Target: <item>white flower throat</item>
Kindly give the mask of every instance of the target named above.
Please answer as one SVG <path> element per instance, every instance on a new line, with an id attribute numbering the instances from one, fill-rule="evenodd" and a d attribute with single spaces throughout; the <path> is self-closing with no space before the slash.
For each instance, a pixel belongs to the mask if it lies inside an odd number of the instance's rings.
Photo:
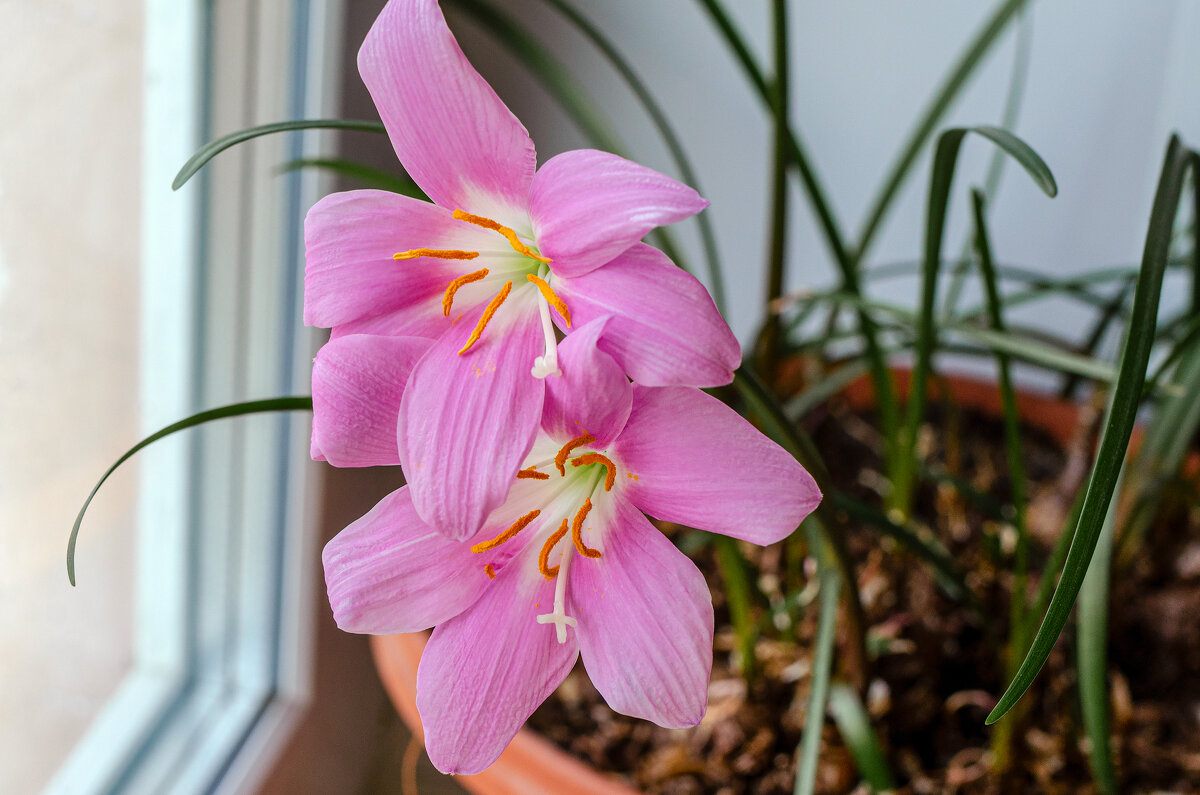
<path id="1" fill-rule="evenodd" d="M 551 260 L 540 254 L 534 246 L 523 241 L 516 231 L 493 220 L 456 209 L 452 216 L 457 220 L 497 232 L 508 242 L 512 251 L 485 252 L 456 249 L 417 248 L 393 254 L 394 260 L 406 260 L 424 257 L 447 260 L 473 260 L 484 254 L 494 265 L 460 275 L 450 281 L 444 291 L 442 302 L 443 315 L 449 318 L 455 297 L 460 289 L 477 283 L 490 291 L 498 283 L 503 283 L 487 305 L 468 339 L 457 354 L 464 355 L 478 342 L 487 326 L 514 289 L 513 280 L 525 280 L 516 290 L 535 288 L 540 322 L 545 342 L 545 353 L 535 359 L 530 373 L 538 378 L 561 375 L 557 359 L 557 341 L 550 313 L 551 306 L 558 312 L 567 327 L 572 325 L 568 307 L 547 282 Z"/>
<path id="2" fill-rule="evenodd" d="M 591 434 L 585 434 L 566 443 L 550 459 L 544 446 L 540 453 L 535 449 L 525 463 L 534 462 L 517 473 L 518 480 L 545 481 L 545 490 L 539 489 L 534 500 L 544 506 L 520 516 L 505 530 L 491 539 L 473 545 L 470 551 L 479 554 L 496 549 L 513 538 L 543 514 L 562 517 L 557 529 L 547 535 L 541 546 L 537 561 L 538 572 L 548 581 L 555 580 L 554 604 L 552 612 L 536 616 L 539 624 L 554 624 L 559 643 L 566 642 L 566 627 L 576 627 L 576 619 L 566 614 L 565 598 L 568 572 L 574 552 L 585 558 L 598 559 L 602 557 L 601 551 L 588 545 L 583 534 L 591 530 L 586 523 L 593 506 L 592 496 L 600 499 L 614 487 L 618 468 L 605 453 L 585 449 L 596 440 Z M 572 541 L 559 553 L 560 563 L 551 567 L 550 562 L 559 544 L 569 533 Z M 484 571 L 493 579 L 496 575 L 493 564 L 487 563 Z M 553 525 L 553 519 L 542 524 L 541 535 Z"/>

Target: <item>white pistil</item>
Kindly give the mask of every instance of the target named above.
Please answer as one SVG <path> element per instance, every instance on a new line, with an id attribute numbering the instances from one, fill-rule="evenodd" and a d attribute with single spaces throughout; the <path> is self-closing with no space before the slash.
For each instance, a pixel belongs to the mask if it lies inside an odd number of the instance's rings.
<path id="1" fill-rule="evenodd" d="M 561 644 L 566 642 L 566 626 L 577 627 L 576 619 L 565 614 L 565 596 L 567 572 L 574 548 L 568 545 L 561 562 L 556 577 L 554 603 L 552 613 L 538 615 L 536 619 L 539 624 L 555 623 L 557 640 Z"/>
<path id="2" fill-rule="evenodd" d="M 542 379 L 548 376 L 561 376 L 561 371 L 558 366 L 557 353 L 557 341 L 548 303 L 544 297 L 539 293 L 537 297 L 539 315 L 545 342 L 545 354 L 536 358 L 531 372 L 534 377 Z M 543 266 L 539 270 L 539 277 L 544 279 L 549 269 Z"/>

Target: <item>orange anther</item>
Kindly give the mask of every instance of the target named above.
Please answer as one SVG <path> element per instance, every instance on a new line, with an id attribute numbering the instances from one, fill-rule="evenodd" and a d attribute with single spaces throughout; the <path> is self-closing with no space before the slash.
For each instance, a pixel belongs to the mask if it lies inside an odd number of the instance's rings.
<path id="1" fill-rule="evenodd" d="M 445 290 L 442 303 L 444 316 L 448 317 L 452 309 L 454 297 L 459 288 L 467 284 L 481 280 L 488 275 L 489 270 L 485 268 L 480 270 L 465 274 L 455 278 L 448 285 Z"/>
<path id="2" fill-rule="evenodd" d="M 557 295 L 546 281 L 539 277 L 533 274 L 527 274 L 526 279 L 535 285 L 549 305 L 554 307 L 563 319 L 567 327 L 571 328 L 571 318 L 569 310 L 566 304 Z"/>
<path id="3" fill-rule="evenodd" d="M 583 523 L 592 506 L 589 498 L 587 498 L 573 519 L 571 528 L 573 541 L 577 550 L 582 555 L 589 558 L 600 558 L 602 554 L 598 550 L 587 547 L 582 538 Z"/>
<path id="4" fill-rule="evenodd" d="M 565 463 L 571 452 L 575 449 L 595 441 L 595 437 L 590 434 L 584 434 L 566 443 L 558 452 L 555 457 L 555 465 L 561 476 L 565 476 Z"/>
<path id="5" fill-rule="evenodd" d="M 496 573 L 494 569 L 493 564 L 489 563 L 485 565 L 484 570 L 485 574 L 491 579 L 495 579 Z"/>
<path id="6" fill-rule="evenodd" d="M 571 460 L 572 465 L 578 467 L 584 465 L 598 463 L 602 464 L 606 467 L 607 471 L 605 483 L 605 491 L 610 491 L 615 483 L 616 472 L 616 468 L 613 462 L 604 455 L 597 453 L 587 453 Z"/>
<path id="7" fill-rule="evenodd" d="M 467 352 L 480 338 L 489 321 L 510 293 L 512 286 L 512 281 L 507 281 L 498 293 L 487 306 L 467 341 L 457 353 L 461 355 Z"/>
<path id="8" fill-rule="evenodd" d="M 510 228 L 506 227 L 491 219 L 481 216 L 473 215 L 457 209 L 452 212 L 455 219 L 476 225 L 497 232 L 506 238 L 512 248 L 517 252 L 531 258 L 547 264 L 552 260 L 537 253 L 521 242 L 515 231 Z"/>
<path id="9" fill-rule="evenodd" d="M 560 526 L 547 540 L 540 551 L 538 564 L 540 573 L 544 576 L 546 580 L 551 580 L 558 574 L 559 566 L 549 567 L 548 562 L 549 556 L 553 548 L 568 532 L 568 520 L 564 518 Z"/>
<path id="10" fill-rule="evenodd" d="M 489 550 L 501 545 L 509 540 L 522 530 L 540 514 L 540 510 L 534 510 L 523 516 L 507 529 L 492 539 L 475 544 L 471 548 L 472 553 L 481 553 Z"/>
<path id="11" fill-rule="evenodd" d="M 460 250 L 446 250 L 419 248 L 393 254 L 393 260 L 406 260 L 424 257 L 452 260 L 470 260 L 479 256 L 479 252 Z"/>
<path id="12" fill-rule="evenodd" d="M 519 479 L 527 479 L 548 480 L 551 475 L 537 471 L 536 468 L 531 466 L 518 472 L 516 476 Z"/>

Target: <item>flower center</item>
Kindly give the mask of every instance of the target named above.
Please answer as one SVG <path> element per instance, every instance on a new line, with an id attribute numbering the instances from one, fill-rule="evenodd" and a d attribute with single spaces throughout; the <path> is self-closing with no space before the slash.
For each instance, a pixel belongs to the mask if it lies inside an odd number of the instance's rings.
<path id="1" fill-rule="evenodd" d="M 538 293 L 538 311 L 545 344 L 545 354 L 535 359 L 531 372 L 537 378 L 561 374 L 557 364 L 557 340 L 550 314 L 551 307 L 561 316 L 567 327 L 571 327 L 571 317 L 567 305 L 554 291 L 546 279 L 551 261 L 521 239 L 516 231 L 489 218 L 471 214 L 457 208 L 452 215 L 457 220 L 496 232 L 507 241 L 512 250 L 537 265 L 526 264 L 515 269 L 510 268 L 515 278 L 524 275 L 527 282 L 535 287 Z M 478 342 L 487 326 L 513 289 L 513 280 L 505 281 L 488 304 L 458 355 L 464 355 Z M 418 248 L 396 253 L 392 257 L 398 261 L 424 257 L 447 260 L 473 260 L 480 256 L 481 252 L 455 249 Z M 449 317 L 456 293 L 464 286 L 484 280 L 491 273 L 488 267 L 460 275 L 451 280 L 445 289 L 442 302 L 444 316 Z"/>
<path id="2" fill-rule="evenodd" d="M 566 614 L 565 601 L 567 575 L 574 551 L 584 558 L 597 559 L 602 556 L 601 551 L 588 545 L 584 538 L 586 520 L 593 507 L 592 498 L 603 483 L 603 492 L 611 491 L 616 479 L 616 465 L 601 452 L 588 451 L 572 457 L 572 453 L 595 442 L 595 436 L 585 434 L 564 444 L 553 458 L 520 470 L 516 477 L 523 480 L 551 481 L 553 475 L 540 467 L 553 467 L 561 478 L 578 484 L 578 490 L 572 493 L 585 495 L 577 509 L 562 517 L 558 528 L 549 534 L 541 546 L 537 561 L 538 572 L 547 580 L 556 580 L 553 611 L 536 617 L 539 624 L 554 623 L 559 643 L 566 641 L 566 628 L 576 626 L 576 619 Z M 537 509 L 524 514 L 505 530 L 491 539 L 472 545 L 471 552 L 478 554 L 493 550 L 511 540 L 542 514 L 542 509 Z M 561 561 L 555 565 L 550 564 L 556 546 L 569 534 L 572 542 L 560 554 Z M 488 562 L 484 568 L 490 579 L 497 576 L 493 564 Z"/>

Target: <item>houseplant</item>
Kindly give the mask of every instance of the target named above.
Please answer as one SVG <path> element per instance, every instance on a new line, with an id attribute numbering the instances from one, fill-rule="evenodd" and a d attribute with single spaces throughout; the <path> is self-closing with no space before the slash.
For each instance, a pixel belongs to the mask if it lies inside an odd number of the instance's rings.
<path id="1" fill-rule="evenodd" d="M 929 520 L 914 508 L 923 480 L 920 432 L 935 353 L 955 350 L 996 359 L 1011 489 L 1008 521 L 1015 537 L 1009 563 L 1016 584 L 1029 578 L 1029 543 L 1017 419 L 1008 358 L 1017 357 L 1114 387 L 1090 484 L 1080 491 L 1079 516 L 1063 539 L 1075 538 L 1063 564 L 1061 585 L 1049 603 L 1046 624 L 1024 653 L 1042 612 L 1037 595 L 1027 603 L 1022 588 L 1014 585 L 1006 656 L 1016 683 L 1001 702 L 1003 712 L 1029 683 L 1062 628 L 1106 519 L 1115 524 L 1118 513 L 1109 510 L 1137 407 L 1147 400 L 1157 409 L 1144 447 L 1126 479 L 1133 504 L 1151 504 L 1182 459 L 1181 443 L 1194 427 L 1187 390 L 1195 335 L 1189 316 L 1159 328 L 1157 305 L 1164 272 L 1170 264 L 1170 232 L 1191 155 L 1174 141 L 1169 149 L 1141 268 L 1122 278 L 1137 286 L 1102 317 L 1109 326 L 1128 313 L 1128 340 L 1115 368 L 1005 329 L 1005 300 L 987 242 L 985 199 L 973 196 L 975 254 L 949 263 L 957 275 L 971 273 L 976 263 L 987 295 L 985 311 L 938 311 L 939 280 L 943 264 L 942 237 L 958 149 L 968 131 L 984 138 L 1021 164 L 1047 193 L 1055 192 L 1049 170 L 1028 145 L 1001 129 L 948 130 L 937 139 L 930 185 L 924 257 L 920 264 L 923 296 L 916 312 L 867 298 L 863 257 L 878 217 L 853 247 L 842 241 L 788 119 L 785 5 L 775 4 L 777 63 L 770 81 L 752 60 L 718 3 L 702 4 L 727 37 L 777 122 L 773 175 L 775 203 L 768 263 L 773 304 L 754 351 L 727 397 L 818 474 L 826 469 L 796 420 L 863 370 L 872 380 L 881 438 L 882 476 L 888 485 L 876 505 L 833 484 L 826 486 L 827 506 L 789 546 L 816 563 L 817 577 L 801 577 L 787 587 L 798 594 L 809 580 L 822 582 L 810 714 L 821 714 L 827 690 L 837 594 L 847 599 L 846 677 L 856 686 L 866 685 L 867 645 L 857 590 L 836 584 L 851 575 L 854 562 L 841 545 L 847 535 L 841 513 L 867 516 L 878 531 L 912 550 L 950 580 L 968 581 L 939 546 L 912 529 Z M 784 212 L 787 178 L 797 172 L 823 223 L 842 282 L 835 290 L 788 298 L 780 294 L 786 256 Z M 771 597 L 758 592 L 736 544 L 716 547 L 717 569 L 723 573 L 741 668 L 754 669 L 756 614 Z M 1081 660 L 1085 721 L 1093 745 L 1092 764 L 1101 787 L 1112 788 L 1114 774 L 1104 752 L 1107 742 L 1103 704 L 1103 642 L 1095 646 L 1102 617 L 1093 612 L 1081 624 L 1091 645 Z M 915 357 L 911 398 L 903 404 L 888 367 L 889 358 L 907 352 Z M 801 746 L 800 787 L 812 785 L 821 724 L 812 720 Z M 993 40 L 1022 4 L 1003 3 L 989 22 L 981 41 Z M 915 152 L 936 128 L 940 98 L 909 151 Z M 1040 293 L 1079 294 L 1078 285 L 1042 280 Z M 303 401 L 228 408 L 223 415 L 304 405 Z M 1130 544 L 1144 536 L 1149 513 L 1133 512 Z M 859 746 L 861 775 L 871 779 L 870 744 Z M 1150 374 L 1147 365 L 1155 343 L 1166 352 L 1158 372 Z M 803 375 L 799 394 L 782 377 L 799 363 Z M 828 315 L 824 333 L 814 335 L 807 324 L 816 312 Z M 846 689 L 838 689 L 839 710 L 855 709 Z M 1102 597 L 1108 587 L 1101 577 L 1089 586 Z M 360 123 L 311 122 L 310 126 L 364 126 Z M 995 746 L 998 760 L 1007 741 L 1001 729 Z M 901 157 L 900 180 L 913 158 Z M 207 412 L 180 427 L 218 416 Z M 942 484 L 971 493 L 949 477 Z M 848 358 L 834 346 L 854 345 Z"/>

